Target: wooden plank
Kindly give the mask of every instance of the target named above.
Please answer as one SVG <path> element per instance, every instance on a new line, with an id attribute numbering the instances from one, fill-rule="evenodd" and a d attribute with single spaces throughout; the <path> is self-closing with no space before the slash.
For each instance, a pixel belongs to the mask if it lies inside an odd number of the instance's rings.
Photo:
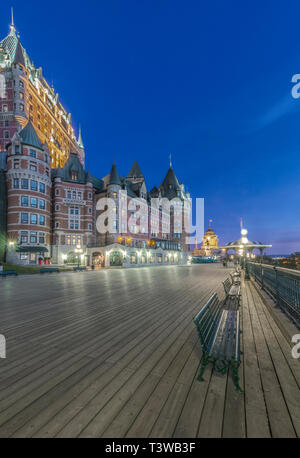
<path id="1" fill-rule="evenodd" d="M 249 288 L 247 292 L 250 313 L 252 324 L 253 332 L 259 364 L 262 383 L 266 404 L 272 437 L 282 437 L 286 438 L 291 437 L 296 437 L 296 434 L 281 389 L 273 362 L 269 352 L 268 348 L 258 316 L 253 297 Z"/>
<path id="2" fill-rule="evenodd" d="M 242 288 L 243 316 L 243 349 L 244 353 L 242 357 L 243 362 L 244 374 L 245 405 L 246 423 L 246 435 L 250 438 L 267 438 L 271 436 L 268 417 L 262 384 L 259 364 L 255 346 L 255 342 L 249 309 L 248 296 L 247 298 L 245 283 L 243 283 Z"/>
<path id="3" fill-rule="evenodd" d="M 251 291 L 255 304 L 257 312 L 265 338 L 275 369 L 288 410 L 294 427 L 298 437 L 300 437 L 300 393 L 299 386 L 287 362 L 287 358 L 291 358 L 290 352 L 284 354 L 281 349 L 269 323 L 272 319 L 253 286 L 251 286 Z M 269 320 L 267 320 L 266 315 L 269 315 Z M 272 326 L 276 326 L 274 322 Z"/>

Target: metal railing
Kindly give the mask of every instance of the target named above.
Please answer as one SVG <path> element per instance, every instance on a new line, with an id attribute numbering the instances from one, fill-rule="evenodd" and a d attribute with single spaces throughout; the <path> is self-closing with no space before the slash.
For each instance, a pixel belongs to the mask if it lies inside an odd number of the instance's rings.
<path id="1" fill-rule="evenodd" d="M 269 294 L 276 303 L 277 306 L 281 308 L 283 312 L 287 314 L 292 321 L 300 328 L 300 271 L 299 271 L 263 264 L 248 262 L 246 267 L 250 275 L 261 287 L 264 290 Z"/>

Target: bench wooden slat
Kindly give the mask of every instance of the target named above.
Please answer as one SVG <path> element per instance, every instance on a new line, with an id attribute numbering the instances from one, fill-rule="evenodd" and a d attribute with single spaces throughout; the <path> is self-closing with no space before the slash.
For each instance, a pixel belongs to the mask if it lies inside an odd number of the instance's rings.
<path id="1" fill-rule="evenodd" d="M 239 312 L 234 310 L 223 310 L 216 293 L 210 299 L 203 308 L 193 320 L 197 328 L 199 338 L 203 351 L 203 357 L 200 372 L 198 379 L 201 381 L 206 366 L 209 362 L 213 363 L 215 369 L 224 374 L 228 367 L 232 368 L 234 381 L 237 390 L 242 391 L 239 385 L 238 368 L 240 364 L 240 321 Z"/>

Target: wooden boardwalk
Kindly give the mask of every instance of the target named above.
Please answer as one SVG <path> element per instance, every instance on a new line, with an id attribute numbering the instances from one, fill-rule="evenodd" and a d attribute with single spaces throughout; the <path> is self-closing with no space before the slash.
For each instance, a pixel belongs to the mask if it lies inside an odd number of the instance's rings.
<path id="1" fill-rule="evenodd" d="M 237 393 L 230 375 L 220 375 L 207 368 L 204 383 L 196 380 L 201 358 L 201 351 L 192 319 L 215 290 L 223 297 L 221 283 L 230 271 L 219 265 L 197 265 L 188 267 L 161 267 L 79 273 L 64 273 L 45 276 L 22 276 L 0 280 L 0 334 L 4 334 L 7 340 L 7 360 L 0 360 L 0 437 L 180 437 L 300 437 L 300 361 L 292 358 L 290 344 L 284 337 L 251 282 L 242 285 L 242 333 L 243 364 L 240 369 L 241 385 L 245 390 L 244 394 Z"/>

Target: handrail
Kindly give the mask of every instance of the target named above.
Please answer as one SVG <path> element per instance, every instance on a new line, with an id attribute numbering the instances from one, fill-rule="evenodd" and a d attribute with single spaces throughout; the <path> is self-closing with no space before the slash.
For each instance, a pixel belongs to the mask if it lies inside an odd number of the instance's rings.
<path id="1" fill-rule="evenodd" d="M 262 266 L 265 268 L 269 268 L 272 269 L 276 268 L 277 270 L 285 272 L 289 272 L 294 275 L 300 276 L 300 271 L 298 270 L 286 268 L 274 265 L 260 263 L 258 262 L 248 262 L 248 264 L 252 264 Z"/>
<path id="2" fill-rule="evenodd" d="M 300 328 L 300 272 L 294 270 L 270 265 L 251 262 L 247 262 L 247 269 L 249 274 L 261 287 L 261 289 L 266 291 L 269 295 L 289 318 Z"/>

